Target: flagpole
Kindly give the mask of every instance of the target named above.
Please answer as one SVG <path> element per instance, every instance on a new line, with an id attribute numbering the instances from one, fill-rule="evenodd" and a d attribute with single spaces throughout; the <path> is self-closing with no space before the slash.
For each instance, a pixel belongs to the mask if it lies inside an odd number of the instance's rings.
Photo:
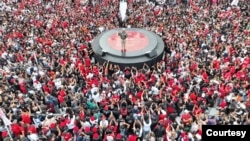
<path id="1" fill-rule="evenodd" d="M 13 140 L 11 132 L 8 125 L 7 124 L 6 128 L 10 138 L 10 140 Z"/>
<path id="2" fill-rule="evenodd" d="M 0 107 L 0 117 L 2 120 L 4 124 L 6 129 L 7 129 L 8 134 L 11 140 L 13 140 L 12 135 L 11 137 L 11 132 L 9 128 L 9 127 L 11 124 L 11 122 L 6 116 L 2 109 Z"/>

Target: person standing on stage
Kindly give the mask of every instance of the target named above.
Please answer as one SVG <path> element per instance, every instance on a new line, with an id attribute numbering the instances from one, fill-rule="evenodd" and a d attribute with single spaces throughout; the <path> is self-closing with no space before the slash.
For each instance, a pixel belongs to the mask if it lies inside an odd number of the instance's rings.
<path id="1" fill-rule="evenodd" d="M 126 51 L 125 46 L 126 44 L 127 34 L 124 28 L 123 28 L 121 32 L 118 33 L 119 37 L 120 35 L 121 40 L 122 50 L 120 51 L 125 52 Z"/>

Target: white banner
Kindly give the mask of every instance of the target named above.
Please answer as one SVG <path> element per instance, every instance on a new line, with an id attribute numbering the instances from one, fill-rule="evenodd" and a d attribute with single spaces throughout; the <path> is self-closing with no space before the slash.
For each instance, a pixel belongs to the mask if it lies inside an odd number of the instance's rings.
<path id="1" fill-rule="evenodd" d="M 126 2 L 123 0 L 121 1 L 120 1 L 119 5 L 120 3 L 119 7 L 119 11 L 121 16 L 122 21 L 124 21 L 126 17 L 127 6 L 127 2 Z"/>
<path id="2" fill-rule="evenodd" d="M 3 121 L 6 129 L 11 140 L 13 140 L 12 135 L 11 137 L 11 132 L 10 125 L 12 124 L 10 120 L 6 117 L 5 113 L 3 112 L 1 108 L 0 109 L 0 117 Z"/>
<path id="3" fill-rule="evenodd" d="M 3 121 L 5 125 L 5 127 L 6 127 L 11 125 L 11 122 L 6 116 L 2 110 L 1 108 L 0 111 L 0 117 Z"/>
<path id="4" fill-rule="evenodd" d="M 231 2 L 231 6 L 238 6 L 238 4 L 239 0 L 234 0 Z"/>

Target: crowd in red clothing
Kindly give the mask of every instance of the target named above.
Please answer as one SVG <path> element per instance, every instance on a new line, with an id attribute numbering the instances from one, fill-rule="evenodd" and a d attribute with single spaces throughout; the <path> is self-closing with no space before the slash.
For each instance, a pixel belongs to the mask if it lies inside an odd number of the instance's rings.
<path id="1" fill-rule="evenodd" d="M 43 0 L 30 0 L 20 1 L 2 0 L 0 4 L 0 99 L 1 109 L 11 122 L 9 134 L 3 120 L 0 120 L 1 139 L 6 141 L 13 140 L 31 141 L 46 140 L 85 141 L 89 140 L 98 141 L 146 140 L 167 141 L 173 140 L 182 141 L 201 141 L 202 125 L 246 125 L 250 123 L 250 72 L 250 41 L 249 4 L 247 0 L 242 0 L 235 4 L 227 0 L 214 1 L 192 0 L 167 0 L 163 2 L 157 1 L 128 1 L 127 19 L 124 23 L 120 21 L 119 12 L 119 0 L 91 0 L 83 3 L 79 0 L 55 0 L 51 1 Z M 103 64 L 93 61 L 92 56 L 91 42 L 97 35 L 106 30 L 122 27 L 144 28 L 154 32 L 161 36 L 165 43 L 165 48 L 164 58 L 154 66 L 149 66 L 145 64 L 143 68 L 134 67 L 121 69 L 110 60 Z"/>

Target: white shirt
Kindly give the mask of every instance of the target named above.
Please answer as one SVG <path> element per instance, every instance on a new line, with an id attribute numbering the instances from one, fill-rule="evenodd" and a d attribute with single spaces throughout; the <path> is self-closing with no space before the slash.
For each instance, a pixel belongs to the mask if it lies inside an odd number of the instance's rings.
<path id="1" fill-rule="evenodd" d="M 104 88 L 108 88 L 109 84 L 110 83 L 102 83 L 102 87 Z"/>
<path id="2" fill-rule="evenodd" d="M 30 66 L 26 69 L 26 73 L 29 75 L 31 75 L 31 71 L 30 71 L 32 67 Z"/>
<path id="3" fill-rule="evenodd" d="M 112 136 L 108 135 L 107 137 L 107 141 L 114 141 L 114 138 Z"/>
<path id="4" fill-rule="evenodd" d="M 191 131 L 193 132 L 197 132 L 198 130 L 198 125 L 195 123 L 193 123 L 191 127 Z"/>
<path id="5" fill-rule="evenodd" d="M 101 120 L 100 122 L 100 126 L 105 127 L 109 126 L 108 125 L 108 121 L 106 120 Z"/>
<path id="6" fill-rule="evenodd" d="M 142 128 L 140 128 L 139 135 L 136 136 L 141 137 L 143 132 Z"/>
<path id="7" fill-rule="evenodd" d="M 39 75 L 44 76 L 45 74 L 45 72 L 40 70 L 39 69 L 39 73 L 38 71 Z"/>
<path id="8" fill-rule="evenodd" d="M 90 127 L 91 127 L 91 126 L 90 122 L 86 121 L 83 123 L 83 128 Z"/>
<path id="9" fill-rule="evenodd" d="M 150 127 L 152 122 L 150 117 L 149 119 L 149 123 L 145 123 L 147 122 L 143 121 L 143 130 L 146 131 L 150 131 L 152 129 Z"/>
<path id="10" fill-rule="evenodd" d="M 91 89 L 91 93 L 94 94 L 94 92 L 97 92 L 98 94 L 98 87 L 95 87 L 95 86 Z"/>
<path id="11" fill-rule="evenodd" d="M 85 77 L 89 79 L 93 78 L 94 74 L 91 72 Z"/>
<path id="12" fill-rule="evenodd" d="M 67 123 L 68 130 L 69 129 L 73 129 L 75 126 L 75 114 L 68 125 Z"/>
<path id="13" fill-rule="evenodd" d="M 92 97 L 95 102 L 101 102 L 102 100 L 102 98 L 99 93 L 95 94 L 92 94 Z"/>
<path id="14" fill-rule="evenodd" d="M 39 140 L 39 138 L 37 134 L 31 134 L 27 136 L 30 141 L 35 141 Z"/>
<path id="15" fill-rule="evenodd" d="M 35 81 L 34 83 L 33 81 L 33 85 L 36 90 L 41 90 L 42 86 L 40 82 L 39 81 Z"/>
<path id="16" fill-rule="evenodd" d="M 54 82 L 56 87 L 59 88 L 63 87 L 62 84 L 61 79 L 59 78 L 56 79 L 52 82 Z"/>
<path id="17" fill-rule="evenodd" d="M 158 95 L 159 91 L 160 90 L 156 87 L 154 85 L 151 89 L 151 91 L 152 91 L 154 95 Z"/>
<path id="18" fill-rule="evenodd" d="M 8 55 L 9 54 L 5 52 L 3 53 L 2 53 L 1 57 L 4 59 L 6 59 Z"/>
<path id="19" fill-rule="evenodd" d="M 166 113 L 166 111 L 162 109 L 161 112 L 164 116 Z"/>
<path id="20" fill-rule="evenodd" d="M 38 126 L 41 125 L 42 122 L 41 122 L 39 118 L 35 118 L 37 119 L 33 118 L 33 122 L 34 122 L 36 127 L 40 127 Z"/>

